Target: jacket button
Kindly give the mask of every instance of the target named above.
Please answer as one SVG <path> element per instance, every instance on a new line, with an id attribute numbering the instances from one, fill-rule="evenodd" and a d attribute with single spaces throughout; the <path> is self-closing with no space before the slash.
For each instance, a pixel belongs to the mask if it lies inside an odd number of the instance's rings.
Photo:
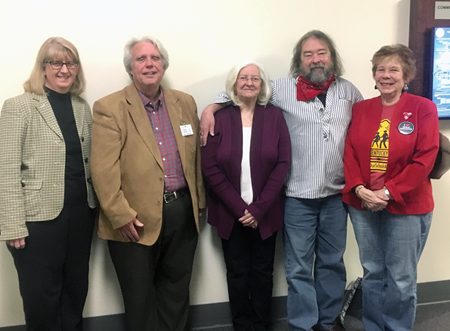
<path id="1" fill-rule="evenodd" d="M 81 137 L 81 142 L 84 142 L 84 137 Z"/>
<path id="2" fill-rule="evenodd" d="M 87 165 L 88 162 L 88 160 L 87 156 L 84 160 L 84 161 Z"/>

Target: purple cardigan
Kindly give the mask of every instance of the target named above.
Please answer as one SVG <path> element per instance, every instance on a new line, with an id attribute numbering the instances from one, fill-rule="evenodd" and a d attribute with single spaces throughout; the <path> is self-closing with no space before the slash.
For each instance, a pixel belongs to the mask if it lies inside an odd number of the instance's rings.
<path id="1" fill-rule="evenodd" d="M 205 179 L 209 185 L 208 208 L 208 223 L 217 227 L 219 238 L 228 239 L 236 220 L 244 215 L 245 208 L 258 220 L 260 234 L 263 240 L 269 237 L 283 226 L 284 200 L 283 185 L 291 163 L 291 147 L 288 129 L 283 115 L 280 109 L 270 104 L 266 107 L 256 104 L 253 120 L 250 149 L 250 162 L 253 196 L 253 201 L 249 206 L 244 202 L 240 193 L 240 183 L 243 140 L 242 127 L 240 108 L 236 106 L 228 106 L 217 113 L 215 117 L 215 136 L 208 137 L 208 143 L 202 150 L 202 169 Z"/>

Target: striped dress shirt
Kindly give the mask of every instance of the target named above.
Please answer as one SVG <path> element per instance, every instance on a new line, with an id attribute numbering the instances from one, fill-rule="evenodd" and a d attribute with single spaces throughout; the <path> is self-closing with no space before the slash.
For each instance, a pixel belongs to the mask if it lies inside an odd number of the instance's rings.
<path id="1" fill-rule="evenodd" d="M 364 99 L 358 89 L 350 82 L 342 78 L 337 78 L 327 90 L 325 108 L 320 100 L 316 97 L 307 101 L 297 101 L 296 90 L 297 79 L 291 78 L 282 78 L 272 81 L 272 94 L 270 102 L 283 110 L 290 134 L 292 150 L 292 163 L 286 182 L 286 196 L 290 197 L 310 199 L 322 198 L 339 193 L 344 186 L 343 158 L 347 131 L 351 120 L 353 105 Z M 220 93 L 213 102 L 218 103 L 229 102 L 227 94 Z"/>

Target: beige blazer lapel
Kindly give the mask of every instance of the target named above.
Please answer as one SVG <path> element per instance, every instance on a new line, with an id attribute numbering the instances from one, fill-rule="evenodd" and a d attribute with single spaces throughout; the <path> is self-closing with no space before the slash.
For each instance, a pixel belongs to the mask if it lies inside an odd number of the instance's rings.
<path id="1" fill-rule="evenodd" d="M 173 130 L 177 143 L 178 150 L 182 164 L 184 165 L 186 164 L 185 153 L 185 140 L 181 132 L 180 125 L 191 124 L 189 123 L 183 123 L 183 111 L 179 104 L 179 99 L 174 95 L 170 89 L 162 88 L 163 93 L 165 102 L 171 122 Z"/>
<path id="2" fill-rule="evenodd" d="M 75 121 L 78 133 L 78 136 L 81 137 L 84 123 L 85 113 L 84 105 L 81 102 L 77 101 L 76 97 L 72 96 L 71 101 L 74 114 Z"/>
<path id="3" fill-rule="evenodd" d="M 44 120 L 51 129 L 63 140 L 63 136 L 55 116 L 52 108 L 48 99 L 45 95 L 39 95 L 35 94 L 34 93 L 33 98 L 37 103 L 36 108 L 39 113 L 40 113 Z"/>
<path id="4" fill-rule="evenodd" d="M 130 84 L 129 86 L 125 88 L 125 94 L 128 104 L 128 111 L 133 121 L 140 136 L 141 136 L 149 150 L 153 155 L 159 166 L 164 170 L 163 164 L 157 143 L 155 138 L 153 132 L 147 113 L 144 107 L 137 91 L 134 85 Z"/>

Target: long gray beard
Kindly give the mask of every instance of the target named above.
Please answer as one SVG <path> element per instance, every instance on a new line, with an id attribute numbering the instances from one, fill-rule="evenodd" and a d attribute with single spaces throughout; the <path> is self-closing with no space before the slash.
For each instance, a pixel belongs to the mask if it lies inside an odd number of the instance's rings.
<path id="1" fill-rule="evenodd" d="M 333 73 L 333 69 L 331 65 L 328 69 L 323 65 L 318 64 L 320 65 L 312 65 L 310 66 L 308 71 L 307 72 L 302 68 L 304 67 L 300 67 L 300 74 L 305 78 L 311 82 L 315 84 L 319 84 L 329 79 Z M 311 70 L 315 68 L 321 68 L 324 70 Z"/>

